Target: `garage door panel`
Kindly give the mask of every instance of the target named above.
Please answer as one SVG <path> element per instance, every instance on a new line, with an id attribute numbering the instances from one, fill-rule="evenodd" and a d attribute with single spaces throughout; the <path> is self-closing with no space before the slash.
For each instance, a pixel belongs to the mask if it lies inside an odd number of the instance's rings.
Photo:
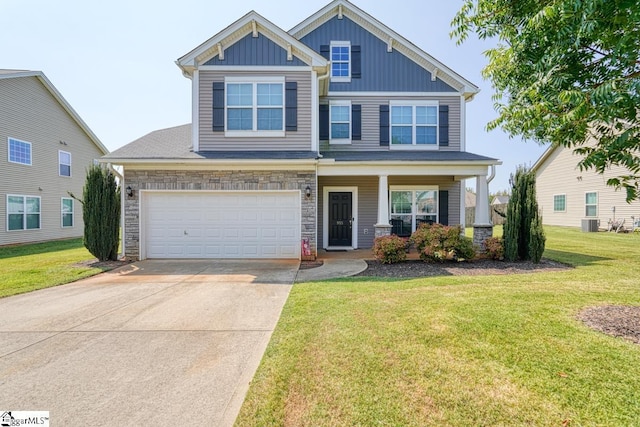
<path id="1" fill-rule="evenodd" d="M 291 192 L 270 192 L 243 194 L 233 193 L 174 193 L 148 193 L 144 202 L 146 224 L 145 229 L 146 256 L 152 258 L 299 258 L 300 250 L 300 194 Z"/>

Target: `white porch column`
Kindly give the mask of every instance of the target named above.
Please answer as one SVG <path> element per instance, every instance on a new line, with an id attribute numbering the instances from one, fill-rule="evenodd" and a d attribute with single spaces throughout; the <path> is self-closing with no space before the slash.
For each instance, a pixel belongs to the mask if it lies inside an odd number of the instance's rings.
<path id="1" fill-rule="evenodd" d="M 489 199 L 487 177 L 484 175 L 478 175 L 476 178 L 476 198 L 475 217 L 474 226 L 490 226 L 492 225 L 489 214 Z"/>
<path id="2" fill-rule="evenodd" d="M 390 234 L 392 226 L 389 223 L 389 210 L 388 187 L 388 175 L 380 175 L 379 178 L 378 207 L 378 213 L 377 222 L 374 227 L 375 229 L 375 236 L 378 237 Z"/>

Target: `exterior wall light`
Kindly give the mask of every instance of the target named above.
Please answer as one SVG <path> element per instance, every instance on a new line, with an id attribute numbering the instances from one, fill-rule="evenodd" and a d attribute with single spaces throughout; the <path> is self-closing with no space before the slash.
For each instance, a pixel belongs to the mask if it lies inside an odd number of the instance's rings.
<path id="1" fill-rule="evenodd" d="M 131 186 L 127 186 L 125 190 L 128 197 L 131 198 L 133 197 L 133 190 Z"/>
<path id="2" fill-rule="evenodd" d="M 311 198 L 311 188 L 308 184 L 305 190 L 305 195 L 307 199 Z"/>

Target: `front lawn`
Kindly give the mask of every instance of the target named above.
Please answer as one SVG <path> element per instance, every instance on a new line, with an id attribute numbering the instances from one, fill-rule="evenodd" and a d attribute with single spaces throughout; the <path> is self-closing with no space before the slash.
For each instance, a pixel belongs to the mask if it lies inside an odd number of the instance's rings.
<path id="1" fill-rule="evenodd" d="M 0 247 L 0 297 L 4 297 L 17 294 L 67 283 L 100 273 L 102 269 L 85 266 L 76 266 L 77 263 L 90 260 L 94 258 L 85 248 L 81 239 L 66 240 L 6 247 Z"/>
<path id="2" fill-rule="evenodd" d="M 599 333 L 584 326 L 575 316 L 585 307 L 609 304 L 640 305 L 640 235 L 583 233 L 576 229 L 548 227 L 546 257 L 576 266 L 564 272 L 520 274 L 508 276 L 447 276 L 406 280 L 358 278 L 295 285 L 238 417 L 237 426 L 342 426 L 346 425 L 425 426 L 530 425 L 557 426 L 640 426 L 640 345 Z"/>

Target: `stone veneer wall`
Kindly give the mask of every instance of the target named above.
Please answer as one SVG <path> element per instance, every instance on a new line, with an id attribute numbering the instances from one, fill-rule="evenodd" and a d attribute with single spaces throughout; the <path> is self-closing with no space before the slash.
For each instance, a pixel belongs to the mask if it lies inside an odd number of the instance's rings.
<path id="1" fill-rule="evenodd" d="M 207 191 L 250 191 L 263 190 L 267 191 L 288 190 L 301 190 L 301 238 L 308 238 L 310 243 L 311 257 L 303 257 L 303 259 L 315 259 L 317 255 L 316 228 L 316 202 L 317 192 L 315 171 L 262 171 L 240 170 L 217 171 L 163 170 L 133 170 L 125 169 L 125 186 L 131 186 L 134 191 L 134 195 L 131 199 L 125 195 L 124 217 L 125 227 L 125 237 L 124 242 L 125 254 L 128 259 L 137 260 L 140 255 L 140 224 L 139 211 L 140 190 L 181 190 L 194 191 L 198 190 Z M 311 198 L 307 199 L 304 194 L 307 186 L 311 187 Z"/>

